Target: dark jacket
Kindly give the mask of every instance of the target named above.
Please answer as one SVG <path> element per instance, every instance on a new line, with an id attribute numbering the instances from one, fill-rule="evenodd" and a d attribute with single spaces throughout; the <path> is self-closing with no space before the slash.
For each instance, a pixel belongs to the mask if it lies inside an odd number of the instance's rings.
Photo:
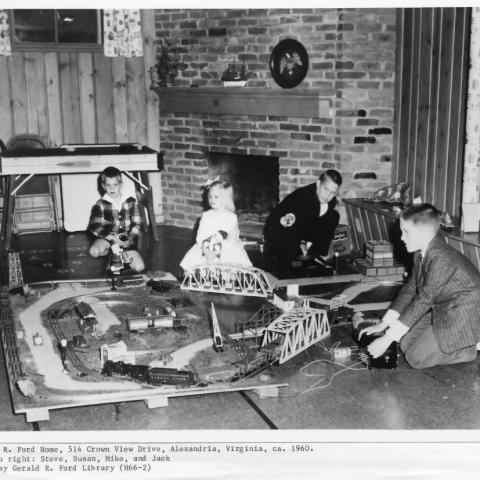
<path id="1" fill-rule="evenodd" d="M 445 243 L 443 236 L 439 233 L 432 240 L 427 249 L 423 261 L 419 252 L 415 253 L 413 270 L 408 282 L 404 285 L 399 294 L 390 307 L 400 313 L 399 320 L 407 326 L 411 327 L 431 310 L 433 331 L 440 348 L 443 352 L 448 353 L 476 344 L 480 338 L 480 273 L 468 259 L 452 247 Z"/>
<path id="2" fill-rule="evenodd" d="M 293 213 L 295 217 L 295 223 L 290 227 L 286 227 L 296 231 L 298 238 L 307 239 L 310 234 L 312 224 L 318 219 L 320 211 L 320 203 L 317 196 L 316 189 L 316 183 L 313 183 L 299 188 L 288 195 L 277 205 L 268 218 L 266 228 L 276 230 L 285 228 L 280 225 L 281 218 L 287 214 Z M 335 208 L 337 201 L 335 197 L 328 203 L 328 209 L 325 215 Z"/>

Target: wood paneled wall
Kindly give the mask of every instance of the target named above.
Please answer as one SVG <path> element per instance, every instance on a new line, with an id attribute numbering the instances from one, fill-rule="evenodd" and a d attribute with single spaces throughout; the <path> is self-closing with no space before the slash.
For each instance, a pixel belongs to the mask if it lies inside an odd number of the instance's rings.
<path id="1" fill-rule="evenodd" d="M 395 104 L 394 163 L 392 171 L 393 181 L 410 181 L 413 195 L 421 195 L 424 200 L 458 217 L 461 201 L 465 129 L 466 103 L 468 80 L 469 39 L 471 8 L 415 8 L 417 9 L 399 9 L 397 19 L 396 83 Z"/>
<path id="2" fill-rule="evenodd" d="M 155 27 L 153 10 L 145 10 L 141 12 L 144 38 L 144 56 L 135 58 L 105 57 L 103 53 L 85 52 L 13 52 L 11 57 L 0 56 L 0 138 L 6 143 L 12 136 L 23 133 L 32 133 L 48 137 L 58 145 L 65 143 L 106 143 L 137 142 L 159 149 L 158 97 L 151 91 L 148 70 L 155 62 Z M 160 180 L 150 177 L 152 184 L 160 185 Z"/>

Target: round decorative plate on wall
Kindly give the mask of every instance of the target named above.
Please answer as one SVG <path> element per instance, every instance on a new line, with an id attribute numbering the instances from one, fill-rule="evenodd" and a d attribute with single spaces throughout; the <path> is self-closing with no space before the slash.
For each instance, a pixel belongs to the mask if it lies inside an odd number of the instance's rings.
<path id="1" fill-rule="evenodd" d="M 284 39 L 275 46 L 270 57 L 270 70 L 273 78 L 278 85 L 283 88 L 292 88 L 300 84 L 307 74 L 308 68 L 308 55 L 303 45 L 295 39 Z"/>

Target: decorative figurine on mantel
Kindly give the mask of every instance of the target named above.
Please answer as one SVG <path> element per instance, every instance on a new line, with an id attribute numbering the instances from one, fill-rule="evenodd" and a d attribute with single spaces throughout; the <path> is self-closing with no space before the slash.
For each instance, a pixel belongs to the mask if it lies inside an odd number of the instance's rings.
<path id="1" fill-rule="evenodd" d="M 162 36 L 158 43 L 159 43 L 160 54 L 157 63 L 150 70 L 152 87 L 165 87 L 169 85 L 174 86 L 177 75 L 179 70 L 185 69 L 185 65 L 178 60 L 171 51 L 171 44 Z"/>
<path id="2" fill-rule="evenodd" d="M 248 78 L 247 66 L 244 59 L 239 70 L 237 67 L 234 56 L 234 60 L 232 64 L 228 64 L 227 70 L 222 73 L 221 80 L 223 81 L 223 85 L 227 87 L 240 87 L 245 86 Z"/>

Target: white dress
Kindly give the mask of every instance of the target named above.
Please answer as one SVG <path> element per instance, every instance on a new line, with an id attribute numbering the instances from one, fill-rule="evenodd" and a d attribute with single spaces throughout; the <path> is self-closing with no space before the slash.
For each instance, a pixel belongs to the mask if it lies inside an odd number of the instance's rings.
<path id="1" fill-rule="evenodd" d="M 210 209 L 202 214 L 196 238 L 196 242 L 185 255 L 180 264 L 184 270 L 188 270 L 197 265 L 203 265 L 208 263 L 206 258 L 202 251 L 202 245 L 210 245 L 210 249 L 215 252 L 215 256 L 214 263 L 227 264 L 250 267 L 252 265 L 248 256 L 240 241 L 237 215 L 231 211 Z"/>

